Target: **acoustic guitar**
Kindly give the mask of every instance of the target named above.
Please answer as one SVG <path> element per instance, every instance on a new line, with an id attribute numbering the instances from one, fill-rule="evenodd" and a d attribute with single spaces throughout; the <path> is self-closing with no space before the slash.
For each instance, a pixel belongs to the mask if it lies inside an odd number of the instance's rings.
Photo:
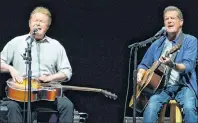
<path id="1" fill-rule="evenodd" d="M 164 79 L 165 69 L 161 64 L 159 61 L 155 61 L 157 62 L 154 62 L 151 68 L 147 70 L 146 70 L 144 74 L 141 82 L 139 83 L 141 84 L 137 84 L 136 91 L 136 111 L 137 111 L 141 113 L 145 108 L 148 103 L 148 102 L 150 98 L 156 91 L 158 89 L 162 88 L 164 85 Z M 167 57 L 171 54 L 177 51 L 181 46 L 181 44 L 177 44 L 168 51 L 166 52 L 165 57 Z M 132 96 L 130 101 L 129 103 L 129 107 L 133 108 L 133 104 L 134 104 L 133 100 L 134 96 Z"/>
<path id="2" fill-rule="evenodd" d="M 67 90 L 85 91 L 91 92 L 95 92 L 104 94 L 107 97 L 114 99 L 114 100 L 117 99 L 117 95 L 114 94 L 105 90 L 101 89 L 85 87 L 71 86 L 62 86 L 64 85 L 58 86 L 52 84 L 42 83 L 41 83 L 34 79 L 32 79 L 31 84 L 31 102 L 33 102 L 41 100 L 53 101 L 58 97 L 62 96 L 62 91 Z M 28 81 L 29 80 L 25 79 L 21 82 L 23 83 L 13 82 L 11 78 L 7 82 L 7 97 L 10 99 L 15 100 L 21 102 L 28 102 Z"/>

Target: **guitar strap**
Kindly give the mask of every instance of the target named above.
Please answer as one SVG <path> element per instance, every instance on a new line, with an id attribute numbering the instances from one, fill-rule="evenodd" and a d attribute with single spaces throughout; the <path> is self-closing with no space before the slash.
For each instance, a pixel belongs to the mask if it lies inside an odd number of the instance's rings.
<path id="1" fill-rule="evenodd" d="M 182 44 L 184 39 L 184 34 L 182 31 L 179 36 L 179 37 L 178 41 L 176 45 L 179 44 L 183 45 Z M 165 80 L 165 86 L 169 78 L 169 76 L 172 70 L 173 69 L 168 67 L 167 70 Z M 170 59 L 173 61 L 175 60 L 176 56 L 179 51 L 178 49 L 178 51 L 172 54 Z"/>
<path id="2" fill-rule="evenodd" d="M 184 35 L 181 31 L 181 34 L 179 36 L 178 43 L 176 44 L 181 44 L 182 45 L 184 39 Z M 179 50 L 178 51 L 172 54 L 171 59 L 172 60 L 174 61 Z"/>

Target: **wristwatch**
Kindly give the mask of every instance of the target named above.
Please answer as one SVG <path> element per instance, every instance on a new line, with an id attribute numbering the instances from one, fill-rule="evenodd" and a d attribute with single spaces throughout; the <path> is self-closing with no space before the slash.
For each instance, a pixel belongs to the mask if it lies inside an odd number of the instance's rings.
<path id="1" fill-rule="evenodd" d="M 173 63 L 173 67 L 171 68 L 175 69 L 176 67 L 176 63 Z"/>
<path id="2" fill-rule="evenodd" d="M 175 64 L 172 60 L 172 62 L 170 62 L 168 66 L 171 68 L 175 69 L 176 67 L 176 62 Z"/>

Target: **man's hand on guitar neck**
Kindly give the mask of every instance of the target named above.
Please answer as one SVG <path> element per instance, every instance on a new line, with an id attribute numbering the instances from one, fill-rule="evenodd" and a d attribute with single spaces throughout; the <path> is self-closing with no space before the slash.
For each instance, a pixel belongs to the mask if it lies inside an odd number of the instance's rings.
<path id="1" fill-rule="evenodd" d="M 166 57 L 162 57 L 158 59 L 160 60 L 159 61 L 164 64 L 175 70 L 179 72 L 182 72 L 186 70 L 186 66 L 182 63 L 174 63 L 170 58 Z"/>
<path id="2" fill-rule="evenodd" d="M 159 61 L 164 64 L 169 66 L 171 68 L 175 67 L 174 66 L 174 62 L 168 57 L 161 57 L 160 56 Z"/>

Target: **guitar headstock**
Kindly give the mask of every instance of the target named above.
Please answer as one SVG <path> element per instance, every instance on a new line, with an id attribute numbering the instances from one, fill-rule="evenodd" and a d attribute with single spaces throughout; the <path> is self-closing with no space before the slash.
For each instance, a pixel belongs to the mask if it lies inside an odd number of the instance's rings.
<path id="1" fill-rule="evenodd" d="M 117 99 L 117 95 L 112 93 L 105 90 L 101 90 L 101 91 L 105 96 L 109 98 L 113 98 L 115 101 Z"/>
<path id="2" fill-rule="evenodd" d="M 180 50 L 181 44 L 180 43 L 178 44 L 173 47 L 168 51 L 166 52 L 165 57 L 167 57 L 171 54 L 172 54 L 178 50 L 179 48 Z"/>

